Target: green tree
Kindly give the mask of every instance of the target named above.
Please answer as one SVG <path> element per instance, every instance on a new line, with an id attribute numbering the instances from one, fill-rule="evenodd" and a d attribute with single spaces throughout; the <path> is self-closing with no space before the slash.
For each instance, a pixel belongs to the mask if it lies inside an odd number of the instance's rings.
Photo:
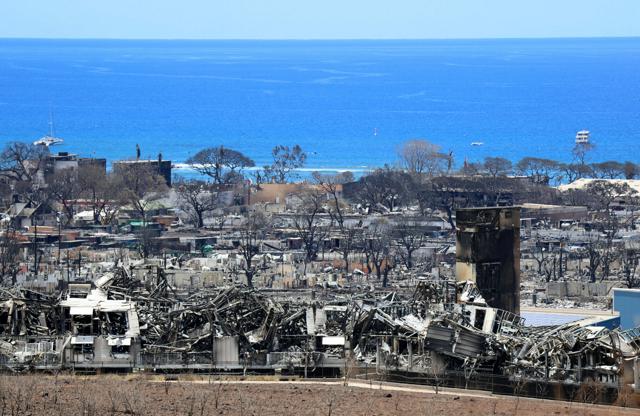
<path id="1" fill-rule="evenodd" d="M 214 183 L 220 184 L 225 183 L 236 183 L 242 180 L 242 170 L 246 168 L 255 166 L 254 161 L 238 151 L 222 146 L 207 148 L 200 151 L 188 159 L 186 163 L 190 165 L 201 174 L 209 177 L 213 179 Z"/>

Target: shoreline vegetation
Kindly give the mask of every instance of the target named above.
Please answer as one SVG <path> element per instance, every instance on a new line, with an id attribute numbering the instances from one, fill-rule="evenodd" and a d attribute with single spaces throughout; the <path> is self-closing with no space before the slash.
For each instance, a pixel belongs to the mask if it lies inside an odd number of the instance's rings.
<path id="1" fill-rule="evenodd" d="M 299 146 L 276 145 L 272 150 L 270 164 L 259 167 L 251 158 L 236 150 L 221 145 L 203 149 L 185 162 L 198 176 L 172 174 L 171 164 L 160 152 L 156 160 L 141 159 L 141 147 L 136 145 L 135 158 L 114 162 L 108 172 L 106 159 L 82 158 L 77 170 L 54 166 L 57 159 L 76 156 L 66 152 L 54 153 L 46 146 L 17 142 L 7 143 L 0 153 L 0 194 L 6 199 L 16 194 L 27 203 L 58 202 L 65 208 L 66 225 L 73 220 L 73 202 L 81 198 L 91 201 L 95 224 L 109 222 L 117 209 L 110 213 L 109 206 L 121 204 L 134 207 L 142 219 L 146 218 L 147 205 L 166 197 L 172 184 L 180 199 L 185 200 L 189 210 L 196 210 L 198 228 L 203 226 L 202 215 L 219 205 L 214 196 L 223 187 L 242 193 L 239 189 L 246 186 L 259 188 L 265 184 L 311 183 L 321 186 L 339 185 L 369 212 L 382 209 L 391 212 L 399 206 L 417 202 L 423 212 L 428 207 L 445 209 L 451 225 L 458 191 L 479 191 L 493 195 L 495 205 L 505 205 L 501 200 L 504 190 L 516 195 L 526 189 L 537 194 L 536 202 L 550 203 L 569 198 L 571 204 L 587 204 L 594 189 L 566 192 L 559 199 L 555 187 L 582 179 L 634 179 L 640 175 L 640 166 L 632 162 L 609 161 L 589 163 L 589 155 L 594 147 L 591 143 L 576 144 L 572 152 L 573 161 L 569 163 L 529 156 L 515 163 L 503 157 L 487 157 L 481 162 L 464 161 L 457 164 L 453 152 L 443 152 L 441 146 L 422 139 L 407 140 L 397 149 L 396 160 L 381 167 L 354 175 L 353 171 L 323 172 L 305 167 L 310 156 Z M 616 194 L 629 193 L 631 189 L 627 183 L 613 184 Z M 201 201 L 202 195 L 207 195 L 207 201 Z M 303 171 L 308 174 L 305 178 L 299 174 Z"/>
<path id="2" fill-rule="evenodd" d="M 590 143 L 576 144 L 572 151 L 572 161 L 568 163 L 534 156 L 526 156 L 516 162 L 500 156 L 487 156 L 481 161 L 458 160 L 452 151 L 443 152 L 441 146 L 422 139 L 413 139 L 403 142 L 397 149 L 396 159 L 377 167 L 346 168 L 316 167 L 307 167 L 309 156 L 300 145 L 277 145 L 272 150 L 272 164 L 259 166 L 249 157 L 238 151 L 223 145 L 203 149 L 183 162 L 172 163 L 172 169 L 179 171 L 175 176 L 185 179 L 204 179 L 218 185 L 239 183 L 248 180 L 257 184 L 272 182 L 283 183 L 309 180 L 320 174 L 339 174 L 355 180 L 384 170 L 415 174 L 431 178 L 439 176 L 478 177 L 529 177 L 534 183 L 555 186 L 571 183 L 578 179 L 634 179 L 640 176 L 640 165 L 630 161 L 609 160 L 600 162 L 589 162 L 589 153 L 596 147 Z M 31 179 L 41 166 L 45 158 L 57 154 L 46 146 L 17 142 L 9 142 L 0 153 L 0 176 L 10 179 Z M 135 160 L 141 160 L 141 149 L 137 144 Z M 132 159 L 121 161 L 104 161 L 113 169 L 113 163 L 126 162 Z M 158 160 L 163 161 L 163 155 L 159 152 Z M 183 172 L 194 172 L 197 177 L 187 174 Z M 69 152 L 60 152 L 58 155 L 69 155 Z"/>
<path id="3" fill-rule="evenodd" d="M 526 156 L 516 162 L 500 156 L 487 156 L 481 161 L 470 161 L 465 157 L 460 164 L 452 151 L 442 153 L 442 147 L 423 139 L 412 139 L 404 142 L 398 147 L 396 160 L 391 160 L 382 166 L 353 168 L 306 167 L 307 156 L 299 145 L 295 145 L 304 156 L 300 164 L 290 169 L 292 179 L 299 178 L 305 180 L 313 179 L 314 173 L 333 174 L 351 173 L 356 179 L 376 172 L 382 169 L 389 170 L 403 170 L 409 173 L 424 174 L 430 177 L 447 175 L 471 177 L 495 177 L 527 176 L 537 183 L 555 186 L 571 183 L 578 179 L 634 179 L 640 176 L 640 165 L 630 161 L 607 160 L 599 162 L 589 162 L 589 155 L 596 147 L 591 143 L 576 144 L 572 150 L 571 163 L 533 156 Z M 207 163 L 202 164 L 202 159 L 191 157 L 183 163 L 174 163 L 174 169 L 181 171 L 188 171 L 200 173 L 201 177 L 206 177 Z M 260 167 L 253 164 L 242 166 L 242 170 L 254 176 L 269 167 Z M 235 171 L 237 166 L 231 162 L 228 170 Z M 240 153 L 231 149 L 227 149 L 231 152 Z"/>
<path id="4" fill-rule="evenodd" d="M 240 182 L 247 179 L 258 184 L 268 182 L 284 183 L 313 181 L 315 174 L 346 174 L 358 179 L 381 170 L 394 170 L 431 177 L 442 176 L 475 177 L 529 177 L 536 183 L 554 186 L 571 183 L 578 179 L 635 179 L 640 177 L 640 165 L 630 161 L 608 160 L 592 163 L 589 157 L 595 146 L 591 143 L 576 144 L 572 150 L 570 162 L 534 156 L 526 156 L 517 161 L 498 156 L 488 156 L 481 160 L 469 161 L 466 156 L 461 160 L 451 151 L 443 152 L 441 146 L 424 139 L 410 139 L 398 146 L 395 159 L 391 158 L 381 166 L 337 167 L 308 167 L 307 160 L 313 160 L 313 154 L 309 154 L 299 145 L 277 145 L 272 150 L 272 164 L 259 166 L 249 157 L 238 151 L 222 145 L 203 149 L 183 162 L 171 162 L 176 176 L 186 179 L 203 179 L 218 184 Z M 38 154 L 56 154 L 55 149 L 18 142 L 9 142 L 0 154 L 0 168 L 29 157 L 39 158 Z M 140 148 L 136 145 L 136 160 L 142 159 Z M 107 167 L 115 162 L 107 160 Z"/>
<path id="5" fill-rule="evenodd" d="M 309 156 L 300 146 L 277 145 L 271 150 L 271 164 L 258 167 L 254 160 L 239 151 L 221 145 L 202 149 L 185 162 L 200 176 L 172 175 L 171 164 L 160 152 L 155 160 L 141 159 L 142 150 L 137 144 L 135 156 L 128 160 L 114 162 L 108 172 L 106 159 L 82 158 L 77 170 L 54 166 L 57 158 L 76 157 L 65 152 L 53 154 L 48 147 L 19 142 L 8 143 L 0 153 L 0 197 L 7 201 L 17 195 L 22 202 L 35 206 L 56 201 L 61 207 L 65 226 L 74 222 L 74 203 L 79 200 L 87 200 L 95 225 L 112 223 L 121 207 L 131 207 L 143 221 L 147 221 L 147 211 L 158 201 L 170 198 L 177 207 L 190 214 L 197 229 L 204 226 L 204 218 L 221 207 L 220 192 L 232 192 L 234 204 L 244 204 L 251 198 L 249 189 L 256 190 L 267 184 L 307 183 L 354 201 L 367 212 L 393 212 L 404 206 L 418 206 L 422 214 L 431 209 L 442 210 L 453 229 L 455 209 L 473 206 L 478 202 L 473 195 L 485 194 L 482 204 L 497 205 L 510 205 L 523 201 L 547 204 L 565 204 L 597 207 L 605 196 L 634 194 L 638 192 L 626 182 L 601 184 L 597 181 L 572 189 L 561 190 L 558 186 L 571 183 L 579 179 L 634 179 L 640 175 L 640 167 L 632 162 L 607 161 L 596 163 L 589 162 L 590 152 L 595 148 L 591 142 L 576 144 L 572 152 L 573 161 L 569 164 L 536 157 L 525 157 L 515 163 L 503 157 L 487 157 L 481 162 L 457 161 L 452 151 L 443 152 L 441 146 L 422 139 L 407 140 L 397 149 L 396 158 L 388 164 L 357 176 L 351 171 L 330 173 L 308 170 L 309 176 L 302 178 L 299 172 L 306 167 Z"/>

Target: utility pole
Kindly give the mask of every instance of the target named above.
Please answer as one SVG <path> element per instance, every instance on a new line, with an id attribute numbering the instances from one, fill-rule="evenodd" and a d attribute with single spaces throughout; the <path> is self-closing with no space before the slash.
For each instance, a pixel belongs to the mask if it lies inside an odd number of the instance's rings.
<path id="1" fill-rule="evenodd" d="M 60 265 L 61 257 L 61 219 L 59 211 L 56 216 L 56 219 L 58 227 L 58 247 L 57 260 L 57 264 Z"/>
<path id="2" fill-rule="evenodd" d="M 67 252 L 67 259 L 66 263 L 67 269 L 67 287 L 68 287 L 70 280 L 70 255 L 68 249 Z"/>
<path id="3" fill-rule="evenodd" d="M 38 257 L 37 236 L 37 222 L 35 222 L 34 225 L 34 244 L 33 242 L 34 250 L 34 271 L 35 277 L 37 280 L 38 273 L 38 269 L 37 271 L 38 265 Z"/>

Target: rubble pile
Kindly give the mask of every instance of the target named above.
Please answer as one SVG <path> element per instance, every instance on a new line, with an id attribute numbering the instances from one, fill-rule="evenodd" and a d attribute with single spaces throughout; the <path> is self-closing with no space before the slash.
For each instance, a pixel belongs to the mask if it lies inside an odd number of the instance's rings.
<path id="1" fill-rule="evenodd" d="M 442 299 L 441 291 L 433 285 L 429 288 L 419 286 L 418 291 L 432 295 L 425 297 L 414 297 L 411 313 L 398 315 L 390 310 L 390 305 L 380 305 L 370 310 L 366 329 L 360 331 L 360 343 L 356 352 L 361 360 L 375 361 L 366 355 L 374 350 L 383 352 L 378 358 L 384 361 L 377 364 L 388 369 L 432 373 L 434 356 L 446 368 L 463 372 L 468 375 L 478 372 L 497 373 L 517 379 L 557 381 L 569 383 L 577 383 L 587 380 L 596 380 L 614 386 L 625 370 L 632 370 L 640 349 L 640 330 L 627 331 L 613 330 L 580 322 L 548 327 L 527 327 L 521 317 L 502 310 L 488 307 L 470 282 L 459 282 L 458 287 L 458 299 L 464 299 L 470 303 L 447 304 L 443 303 L 431 303 L 431 299 Z M 375 334 L 378 339 L 377 346 L 369 342 L 368 349 L 363 347 L 362 342 Z"/>
<path id="2" fill-rule="evenodd" d="M 47 336 L 55 333 L 56 325 L 55 306 L 57 303 L 58 299 L 48 295 L 22 288 L 15 287 L 13 288 L 0 288 L 0 336 L 4 337 L 19 336 Z"/>
<path id="3" fill-rule="evenodd" d="M 161 363 L 168 368 L 185 368 L 194 363 L 212 368 L 246 368 L 273 369 L 281 367 L 341 368 L 348 362 L 375 367 L 379 370 L 428 374 L 442 373 L 446 370 L 462 371 L 466 374 L 489 373 L 520 379 L 577 383 L 591 379 L 614 385 L 633 364 L 640 350 L 640 330 L 618 331 L 579 322 L 549 327 L 528 327 L 520 316 L 488 306 L 473 282 L 422 281 L 411 294 L 390 291 L 359 294 L 340 293 L 324 297 L 283 297 L 241 286 L 216 287 L 189 294 L 178 293 L 169 285 L 162 269 L 152 270 L 144 281 L 134 280 L 125 269 L 119 268 L 97 279 L 94 284 L 73 284 L 57 298 L 26 290 L 2 290 L 0 316 L 0 356 L 5 366 L 27 365 L 38 368 L 54 365 L 147 368 L 149 357 L 153 357 L 153 368 L 158 368 L 158 356 L 169 357 Z M 41 348 L 49 355 L 57 354 L 58 359 L 42 362 Z"/>

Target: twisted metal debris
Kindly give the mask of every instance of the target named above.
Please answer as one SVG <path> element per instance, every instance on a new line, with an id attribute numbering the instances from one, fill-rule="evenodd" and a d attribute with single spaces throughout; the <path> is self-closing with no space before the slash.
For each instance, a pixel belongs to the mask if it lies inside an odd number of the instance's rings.
<path id="1" fill-rule="evenodd" d="M 340 369 L 350 362 L 357 366 L 374 366 L 378 371 L 437 374 L 450 370 L 463 371 L 467 374 L 482 372 L 520 379 L 575 383 L 593 379 L 611 385 L 617 385 L 636 360 L 640 349 L 640 330 L 621 331 L 591 326 L 580 322 L 548 327 L 527 327 L 520 316 L 488 306 L 472 282 L 422 281 L 412 293 L 390 292 L 360 294 L 327 292 L 278 295 L 242 287 L 220 287 L 192 293 L 177 293 L 169 283 L 162 269 L 151 270 L 143 280 L 135 280 L 125 268 L 119 268 L 89 284 L 75 284 L 56 297 L 16 288 L 0 290 L 0 362 L 8 369 L 93 368 L 183 369 L 187 368 L 218 369 Z"/>

